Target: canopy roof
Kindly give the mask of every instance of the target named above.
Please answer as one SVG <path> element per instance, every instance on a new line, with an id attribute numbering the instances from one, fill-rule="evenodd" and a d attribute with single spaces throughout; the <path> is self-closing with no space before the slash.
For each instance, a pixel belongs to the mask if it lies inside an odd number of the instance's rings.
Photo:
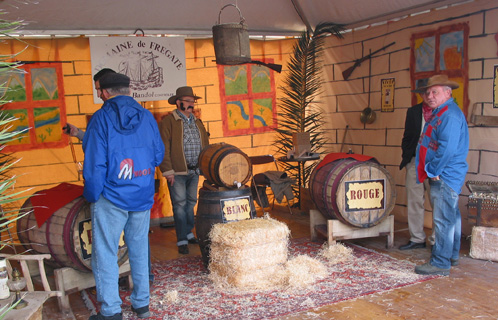
<path id="1" fill-rule="evenodd" d="M 406 16 L 412 14 L 469 1 L 465 0 L 231 0 L 56 0 L 0 0 L 0 6 L 6 13 L 0 17 L 7 20 L 22 20 L 28 24 L 20 32 L 25 35 L 70 35 L 133 34 L 138 29 L 143 30 L 145 34 L 163 34 L 182 35 L 190 37 L 203 37 L 212 35 L 211 27 L 217 23 L 220 15 L 220 23 L 236 23 L 240 21 L 240 17 L 235 6 L 229 6 L 221 10 L 226 4 L 234 4 L 239 8 L 251 35 L 274 36 L 294 36 L 309 28 L 314 28 L 319 22 L 331 22 L 345 24 L 347 28 L 356 28 Z"/>

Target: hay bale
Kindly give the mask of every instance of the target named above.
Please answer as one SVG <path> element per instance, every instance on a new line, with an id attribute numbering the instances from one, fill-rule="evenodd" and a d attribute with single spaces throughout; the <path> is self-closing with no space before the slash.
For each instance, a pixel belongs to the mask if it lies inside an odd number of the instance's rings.
<path id="1" fill-rule="evenodd" d="M 247 290 L 263 290 L 270 289 L 281 283 L 284 272 L 284 265 L 287 260 L 288 250 L 288 240 L 290 231 L 285 223 L 266 217 L 255 219 L 245 220 L 222 224 L 217 224 L 213 226 L 209 234 L 211 242 L 210 255 L 211 261 L 209 265 L 210 279 L 219 287 L 226 288 L 231 286 Z"/>
<path id="2" fill-rule="evenodd" d="M 266 268 L 278 264 L 283 264 L 287 261 L 288 251 L 288 245 L 286 240 L 279 240 L 277 241 L 249 246 L 243 244 L 239 247 L 234 247 L 226 246 L 220 243 L 212 243 L 210 251 L 210 264 L 212 265 L 229 266 L 231 270 L 242 272 L 246 270 L 253 270 L 261 268 Z"/>
<path id="3" fill-rule="evenodd" d="M 469 255 L 473 258 L 477 259 L 494 261 L 498 261 L 498 228 L 487 227 L 477 226 L 473 226 L 472 233 L 470 251 Z"/>
<path id="4" fill-rule="evenodd" d="M 260 218 L 244 220 L 223 224 L 215 224 L 210 231 L 209 236 L 211 243 L 220 243 L 224 245 L 238 248 L 244 246 L 259 245 L 263 243 L 269 243 L 276 240 L 289 239 L 290 231 L 286 224 L 283 223 L 269 217 L 263 217 L 265 218 Z"/>

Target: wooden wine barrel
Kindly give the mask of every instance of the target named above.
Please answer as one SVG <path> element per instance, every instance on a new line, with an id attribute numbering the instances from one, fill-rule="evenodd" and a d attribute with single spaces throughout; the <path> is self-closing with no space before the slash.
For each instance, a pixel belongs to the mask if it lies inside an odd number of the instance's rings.
<path id="1" fill-rule="evenodd" d="M 245 186 L 241 188 L 223 191 L 208 190 L 202 187 L 199 191 L 198 205 L 197 210 L 195 227 L 203 262 L 206 268 L 209 264 L 209 255 L 211 240 L 210 242 L 209 233 L 214 224 L 249 219 L 256 217 L 256 212 L 250 188 Z"/>
<path id="2" fill-rule="evenodd" d="M 396 195 L 394 180 L 387 170 L 374 161 L 360 161 L 350 158 L 345 158 L 330 162 L 322 166 L 317 166 L 310 176 L 310 195 L 318 210 L 328 219 L 337 219 L 346 224 L 356 227 L 367 228 L 376 225 L 389 215 L 394 208 Z"/>
<path id="3" fill-rule="evenodd" d="M 20 241 L 26 249 L 38 254 L 49 254 L 53 257 L 46 262 L 57 268 L 64 267 L 70 267 L 83 272 L 91 272 L 91 220 L 90 203 L 86 201 L 83 197 L 78 197 L 55 212 L 40 228 L 38 227 L 30 199 L 25 202 L 21 209 L 22 212 L 32 211 L 17 221 L 17 231 Z M 122 245 L 118 251 L 118 264 L 121 265 L 128 259 L 128 250 L 122 238 L 121 240 Z"/>
<path id="4" fill-rule="evenodd" d="M 252 168 L 250 160 L 248 156 L 238 148 L 232 145 L 224 143 L 217 143 L 206 146 L 201 152 L 199 156 L 199 167 L 202 173 L 208 182 L 217 186 L 232 189 L 237 187 L 236 183 L 240 183 L 242 185 L 249 181 L 252 173 Z"/>

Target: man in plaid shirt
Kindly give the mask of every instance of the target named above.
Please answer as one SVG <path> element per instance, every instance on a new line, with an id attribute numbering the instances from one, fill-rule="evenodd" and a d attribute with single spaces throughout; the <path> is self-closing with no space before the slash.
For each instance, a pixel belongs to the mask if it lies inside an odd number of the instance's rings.
<path id="1" fill-rule="evenodd" d="M 167 180 L 173 211 L 177 239 L 178 253 L 189 254 L 188 243 L 197 244 L 198 242 L 192 231 L 194 224 L 194 208 L 197 202 L 198 183 L 200 174 L 198 160 L 201 150 L 209 144 L 208 134 L 201 120 L 194 116 L 193 109 L 196 102 L 200 97 L 195 95 L 191 87 L 185 86 L 177 89 L 176 94 L 168 99 L 169 104 L 176 105 L 177 109 L 163 119 L 160 124 L 159 128 L 165 147 L 165 155 L 160 167 L 162 174 Z"/>

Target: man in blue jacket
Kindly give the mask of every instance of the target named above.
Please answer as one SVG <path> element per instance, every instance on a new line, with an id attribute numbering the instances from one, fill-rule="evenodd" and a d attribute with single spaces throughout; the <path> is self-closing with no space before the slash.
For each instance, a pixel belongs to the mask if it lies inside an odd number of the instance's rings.
<path id="1" fill-rule="evenodd" d="M 88 125 L 83 142 L 83 150 L 85 154 L 83 173 L 85 181 L 83 196 L 91 203 L 92 229 L 92 270 L 95 278 L 98 300 L 101 304 L 100 312 L 96 315 L 91 316 L 90 320 L 122 319 L 121 302 L 118 285 L 119 271 L 117 255 L 121 235 L 124 230 L 124 239 L 127 245 L 134 287 L 130 298 L 133 310 L 140 319 L 150 316 L 149 307 L 148 236 L 150 213 L 154 200 L 154 177 L 155 167 L 161 163 L 164 155 L 164 145 L 161 139 L 156 121 L 151 113 L 130 97 L 129 78 L 125 75 L 117 73 L 109 73 L 99 80 L 102 93 L 106 100 L 102 107 L 93 115 Z"/>
<path id="2" fill-rule="evenodd" d="M 464 114 L 452 98 L 452 90 L 459 87 L 458 83 L 449 80 L 446 75 L 433 75 L 428 81 L 425 92 L 427 104 L 433 109 L 431 118 L 426 123 L 418 144 L 416 156 L 416 166 L 418 183 L 422 183 L 426 178 L 430 178 L 430 193 L 433 204 L 433 219 L 435 227 L 435 242 L 429 262 L 415 267 L 416 274 L 449 275 L 451 266 L 458 265 L 461 231 L 461 218 L 458 204 L 459 194 L 464 183 L 468 167 L 466 159 L 469 147 L 469 140 L 468 127 Z"/>

